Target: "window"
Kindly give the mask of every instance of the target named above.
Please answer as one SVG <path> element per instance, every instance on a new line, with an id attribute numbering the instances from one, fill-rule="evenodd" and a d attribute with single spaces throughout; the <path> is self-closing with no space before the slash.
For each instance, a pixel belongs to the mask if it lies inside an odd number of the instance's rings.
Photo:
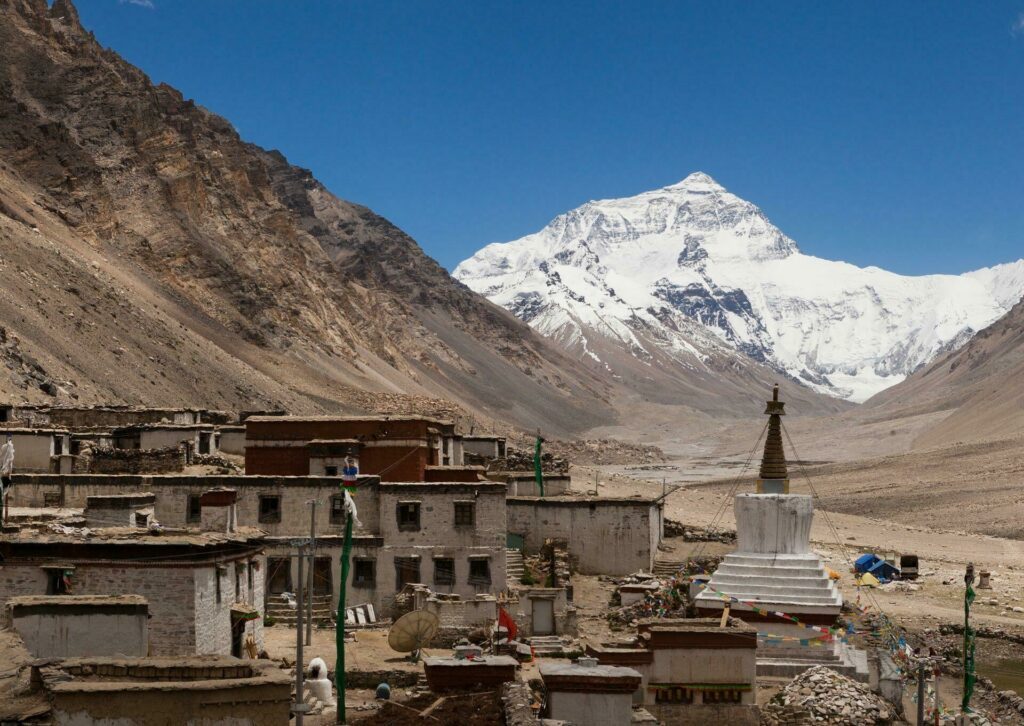
<path id="1" fill-rule="evenodd" d="M 703 703 L 726 704 L 737 704 L 742 702 L 742 690 L 733 690 L 703 691 L 702 696 Z"/>
<path id="2" fill-rule="evenodd" d="M 148 514 L 137 512 L 136 511 L 135 515 L 135 526 L 138 528 L 147 528 L 149 519 Z"/>
<path id="3" fill-rule="evenodd" d="M 407 584 L 420 582 L 420 559 L 417 557 L 395 557 L 394 561 L 396 570 L 396 587 L 399 591 Z"/>
<path id="4" fill-rule="evenodd" d="M 186 522 L 189 523 L 197 523 L 201 522 L 201 510 L 200 495 L 188 495 L 187 501 Z"/>
<path id="5" fill-rule="evenodd" d="M 462 501 L 458 501 L 454 503 L 454 522 L 455 526 L 467 526 L 472 527 L 475 523 L 475 506 L 474 502 Z"/>
<path id="6" fill-rule="evenodd" d="M 234 593 L 235 601 L 238 602 L 241 600 L 241 565 L 236 562 L 234 570 Z"/>
<path id="7" fill-rule="evenodd" d="M 249 560 L 247 568 L 248 582 L 247 580 L 248 588 L 248 592 L 251 600 L 253 596 L 254 590 L 255 576 L 254 578 L 255 563 Z"/>
<path id="8" fill-rule="evenodd" d="M 418 531 L 420 528 L 420 502 L 399 502 L 397 506 L 397 517 L 398 529 L 405 531 Z"/>
<path id="9" fill-rule="evenodd" d="M 375 568 L 376 562 L 374 559 L 360 558 L 356 558 L 354 562 L 352 583 L 354 587 L 364 587 L 371 588 L 375 586 Z"/>
<path id="10" fill-rule="evenodd" d="M 331 497 L 330 516 L 330 524 L 335 525 L 345 525 L 344 495 L 335 495 Z"/>
<path id="11" fill-rule="evenodd" d="M 454 559 L 450 558 L 434 558 L 434 584 L 442 586 L 453 586 L 455 583 L 455 566 Z"/>
<path id="12" fill-rule="evenodd" d="M 43 496 L 44 498 L 44 506 L 48 508 L 53 507 L 63 507 L 63 500 L 60 492 L 45 492 Z"/>
<path id="13" fill-rule="evenodd" d="M 491 581 L 490 566 L 489 559 L 485 558 L 471 558 L 469 561 L 470 568 L 469 573 L 469 584 L 476 586 L 485 586 L 490 585 Z"/>
<path id="14" fill-rule="evenodd" d="M 222 601 L 221 578 L 221 571 L 220 566 L 214 567 L 215 591 L 215 599 L 217 604 L 220 604 Z"/>
<path id="15" fill-rule="evenodd" d="M 71 579 L 72 571 L 61 569 L 47 569 L 47 595 L 61 595 L 72 593 Z"/>
<path id="16" fill-rule="evenodd" d="M 259 496 L 259 523 L 281 523 L 281 500 L 280 496 L 264 495 Z"/>
<path id="17" fill-rule="evenodd" d="M 325 466 L 325 476 L 330 477 L 334 477 L 338 476 L 338 466 Z"/>

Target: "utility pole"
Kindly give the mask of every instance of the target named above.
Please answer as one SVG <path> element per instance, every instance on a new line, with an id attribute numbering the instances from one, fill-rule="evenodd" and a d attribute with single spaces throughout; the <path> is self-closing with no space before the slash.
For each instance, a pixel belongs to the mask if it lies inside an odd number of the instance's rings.
<path id="1" fill-rule="evenodd" d="M 295 686 L 296 692 L 294 710 L 296 718 L 296 726 L 304 726 L 304 714 L 306 706 L 304 698 L 304 663 L 303 640 L 303 609 L 304 605 L 303 590 L 304 555 L 300 544 L 297 560 L 298 566 L 297 580 L 300 586 L 296 589 L 297 602 L 296 619 L 296 681 Z"/>
<path id="2" fill-rule="evenodd" d="M 311 500 L 308 502 L 311 506 L 310 539 L 309 570 L 307 580 L 307 611 L 305 641 L 306 646 L 311 645 L 312 634 L 314 578 L 315 560 L 316 534 L 315 530 L 317 500 Z"/>

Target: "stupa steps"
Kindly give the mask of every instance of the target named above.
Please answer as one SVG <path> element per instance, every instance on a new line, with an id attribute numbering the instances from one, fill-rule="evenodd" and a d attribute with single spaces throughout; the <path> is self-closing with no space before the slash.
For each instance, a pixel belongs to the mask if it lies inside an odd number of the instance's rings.
<path id="1" fill-rule="evenodd" d="M 737 587 L 758 587 L 762 586 L 769 587 L 779 587 L 787 589 L 815 591 L 832 589 L 829 580 L 825 579 L 805 578 L 787 578 L 783 579 L 763 576 L 755 577 L 733 576 L 720 576 L 716 574 L 710 585 L 712 589 L 722 590 L 722 588 Z"/>
<path id="2" fill-rule="evenodd" d="M 740 601 L 748 601 L 766 609 L 779 610 L 785 611 L 795 605 L 815 605 L 840 607 L 842 601 L 840 596 L 836 593 L 827 592 L 815 593 L 802 593 L 782 588 L 772 592 L 750 589 L 739 590 L 733 589 L 726 593 L 730 597 Z M 698 606 L 704 606 L 712 602 L 723 602 L 721 597 L 712 595 L 702 597 L 698 595 L 697 602 Z"/>
<path id="3" fill-rule="evenodd" d="M 788 567 L 811 567 L 819 570 L 823 569 L 820 558 L 813 553 L 801 554 L 778 554 L 766 553 L 734 552 L 726 555 L 721 564 L 731 564 L 757 566 Z"/>
<path id="4" fill-rule="evenodd" d="M 827 578 L 829 574 L 820 567 L 809 566 L 805 567 L 783 566 L 785 565 L 773 566 L 764 564 L 758 565 L 747 565 L 726 561 L 720 565 L 716 572 L 728 572 L 743 575 L 760 575 L 806 577 L 818 577 Z"/>

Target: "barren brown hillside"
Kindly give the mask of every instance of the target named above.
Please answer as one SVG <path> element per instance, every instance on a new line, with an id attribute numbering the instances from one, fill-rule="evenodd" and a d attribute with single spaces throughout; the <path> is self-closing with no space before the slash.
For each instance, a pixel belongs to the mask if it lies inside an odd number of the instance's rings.
<path id="1" fill-rule="evenodd" d="M 283 405 L 295 410 L 366 408 L 362 390 L 444 397 L 474 412 L 566 432 L 612 416 L 605 386 L 507 314 L 453 280 L 406 235 L 368 209 L 335 198 L 306 171 L 241 140 L 229 124 L 100 47 L 80 25 L 74 6 L 65 0 L 1 0 L 0 5 L 0 317 L 4 361 L 12 375 L 0 377 L 0 394 L 17 399 L 65 399 L 200 404 L 231 407 Z"/>

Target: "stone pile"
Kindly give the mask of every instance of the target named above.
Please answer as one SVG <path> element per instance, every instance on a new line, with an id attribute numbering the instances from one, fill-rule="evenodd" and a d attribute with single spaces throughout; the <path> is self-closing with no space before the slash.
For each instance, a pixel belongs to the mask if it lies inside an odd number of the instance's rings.
<path id="1" fill-rule="evenodd" d="M 762 708 L 762 722 L 768 726 L 786 726 L 811 723 L 833 726 L 858 726 L 890 724 L 898 721 L 892 705 L 872 692 L 867 686 L 856 682 L 823 666 L 817 666 L 806 671 L 795 678 Z"/>
<path id="2" fill-rule="evenodd" d="M 667 518 L 664 521 L 664 537 L 669 538 L 681 537 L 688 542 L 719 542 L 731 544 L 736 542 L 736 530 L 712 530 L 705 528 L 689 526 Z"/>

